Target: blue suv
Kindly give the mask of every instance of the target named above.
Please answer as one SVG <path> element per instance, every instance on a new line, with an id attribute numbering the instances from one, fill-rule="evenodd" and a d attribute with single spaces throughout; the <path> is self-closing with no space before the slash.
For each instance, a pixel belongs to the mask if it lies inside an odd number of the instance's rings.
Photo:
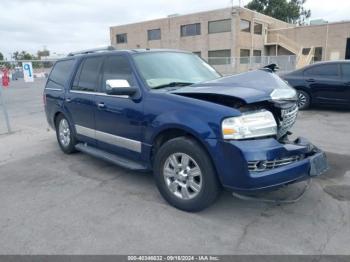
<path id="1" fill-rule="evenodd" d="M 161 194 L 171 205 L 186 211 L 199 211 L 209 206 L 218 196 L 222 188 L 241 193 L 277 188 L 284 185 L 304 180 L 322 174 L 327 168 L 327 164 L 325 154 L 302 137 L 292 141 L 288 140 L 289 130 L 297 119 L 296 91 L 277 76 L 269 67 L 233 76 L 223 77 L 213 68 L 199 57 L 189 52 L 172 50 L 93 50 L 71 54 L 67 57 L 56 62 L 49 76 L 44 92 L 45 109 L 48 122 L 56 130 L 58 143 L 63 152 L 68 154 L 78 151 L 84 152 L 129 169 L 143 171 L 153 171 L 157 186 Z"/>

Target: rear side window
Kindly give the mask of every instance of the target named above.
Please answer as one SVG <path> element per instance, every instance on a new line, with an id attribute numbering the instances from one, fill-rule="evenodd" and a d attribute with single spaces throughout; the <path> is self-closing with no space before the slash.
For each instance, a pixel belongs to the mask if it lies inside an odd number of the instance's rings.
<path id="1" fill-rule="evenodd" d="M 86 58 L 80 65 L 76 75 L 73 83 L 72 90 L 83 91 L 92 92 L 96 92 L 98 88 L 98 84 L 100 69 L 103 61 L 103 57 L 93 57 L 89 58 Z"/>
<path id="2" fill-rule="evenodd" d="M 133 76 L 131 67 L 127 58 L 123 56 L 110 56 L 105 60 L 103 72 L 103 91 L 105 91 L 106 81 L 107 80 L 127 80 L 131 86 L 135 85 L 134 84 Z"/>
<path id="3" fill-rule="evenodd" d="M 339 69 L 338 64 L 329 64 L 327 65 L 323 65 L 317 66 L 307 69 L 304 71 L 304 75 L 309 76 L 315 76 L 324 77 L 329 78 L 327 77 L 335 78 L 339 77 Z"/>
<path id="4" fill-rule="evenodd" d="M 350 63 L 348 64 L 344 64 L 340 65 L 342 66 L 342 74 L 344 79 L 350 80 Z"/>
<path id="5" fill-rule="evenodd" d="M 75 60 L 66 60 L 62 61 L 57 61 L 50 75 L 49 80 L 53 81 L 56 85 L 54 86 L 58 87 L 60 86 L 63 88 L 71 73 L 73 69 Z"/>

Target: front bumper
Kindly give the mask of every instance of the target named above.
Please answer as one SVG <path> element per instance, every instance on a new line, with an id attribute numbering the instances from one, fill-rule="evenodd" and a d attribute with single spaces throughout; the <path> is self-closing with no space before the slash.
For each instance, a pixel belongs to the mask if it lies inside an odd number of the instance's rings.
<path id="1" fill-rule="evenodd" d="M 279 187 L 288 184 L 301 181 L 311 177 L 320 175 L 328 169 L 326 157 L 324 153 L 304 138 L 299 138 L 292 142 L 281 143 L 274 138 L 264 139 L 240 141 L 224 141 L 212 140 L 208 141 L 214 150 L 212 156 L 221 182 L 225 188 L 235 191 L 255 191 L 271 189 Z M 282 166 L 270 167 L 270 169 L 262 170 L 256 172 L 248 170 L 248 163 L 262 161 L 266 161 L 270 163 L 279 159 L 287 159 L 298 155 L 298 160 Z"/>

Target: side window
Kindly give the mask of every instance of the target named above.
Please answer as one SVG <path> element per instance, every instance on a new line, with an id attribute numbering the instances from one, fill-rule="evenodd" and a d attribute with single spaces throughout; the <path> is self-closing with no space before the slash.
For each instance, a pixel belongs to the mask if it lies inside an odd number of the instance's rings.
<path id="1" fill-rule="evenodd" d="M 49 80 L 55 83 L 55 88 L 63 88 L 70 75 L 72 71 L 74 66 L 75 60 L 71 59 L 72 60 L 57 61 L 49 77 Z"/>
<path id="2" fill-rule="evenodd" d="M 345 63 L 341 65 L 342 67 L 342 73 L 343 79 L 345 79 L 350 80 L 350 63 Z"/>
<path id="3" fill-rule="evenodd" d="M 338 64 L 325 64 L 327 65 L 322 65 L 313 67 L 305 70 L 304 73 L 305 76 L 326 77 L 324 78 L 338 78 L 339 76 L 339 70 Z"/>
<path id="4" fill-rule="evenodd" d="M 76 75 L 73 83 L 72 90 L 83 91 L 92 92 L 96 92 L 98 88 L 98 84 L 100 69 L 103 61 L 103 57 L 90 57 L 92 58 L 87 58 L 81 63 Z"/>
<path id="5" fill-rule="evenodd" d="M 103 69 L 103 91 L 107 90 L 106 89 L 106 80 L 127 80 L 129 83 L 132 87 L 135 83 L 132 72 L 129 62 L 127 58 L 123 56 L 111 56 L 107 58 L 106 58 Z"/>

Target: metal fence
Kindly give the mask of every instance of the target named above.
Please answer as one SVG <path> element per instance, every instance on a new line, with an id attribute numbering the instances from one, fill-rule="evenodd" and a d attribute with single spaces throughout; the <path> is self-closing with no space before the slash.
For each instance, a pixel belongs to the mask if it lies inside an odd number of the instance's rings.
<path id="1" fill-rule="evenodd" d="M 279 72 L 281 73 L 288 72 L 292 71 L 296 69 L 296 56 L 295 55 L 291 56 L 263 56 L 241 57 L 211 57 L 207 59 L 203 58 L 210 64 L 218 70 L 221 74 L 226 75 L 235 74 L 244 72 L 249 71 L 263 67 L 270 64 L 276 64 L 280 67 Z"/>
<path id="2" fill-rule="evenodd" d="M 295 70 L 296 64 L 296 56 L 253 56 L 251 57 L 217 57 L 203 58 L 207 61 L 221 73 L 224 75 L 236 74 L 264 67 L 265 66 L 274 63 L 278 65 L 280 69 L 279 72 L 287 72 Z M 2 77 L 3 73 L 2 69 L 6 68 L 9 70 L 10 82 L 10 86 L 12 81 L 22 81 L 23 77 L 22 62 L 32 62 L 34 78 L 46 78 L 55 62 L 55 60 L 33 60 L 31 61 L 0 61 L 0 78 Z"/>

